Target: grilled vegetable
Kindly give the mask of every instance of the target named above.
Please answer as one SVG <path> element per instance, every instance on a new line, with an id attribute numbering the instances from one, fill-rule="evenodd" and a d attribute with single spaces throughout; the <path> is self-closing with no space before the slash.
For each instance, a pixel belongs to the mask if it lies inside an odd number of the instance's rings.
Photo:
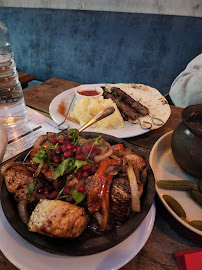
<path id="1" fill-rule="evenodd" d="M 171 190 L 179 190 L 184 191 L 189 190 L 194 188 L 194 183 L 188 180 L 178 180 L 180 181 L 176 180 L 177 181 L 171 180 L 161 180 L 157 181 L 157 186 L 160 188 Z"/>
<path id="2" fill-rule="evenodd" d="M 180 217 L 186 218 L 186 214 L 184 210 L 180 204 L 172 197 L 168 195 L 163 195 L 163 197 L 166 202 L 175 213 Z"/>
<path id="3" fill-rule="evenodd" d="M 132 211 L 136 212 L 140 212 L 140 200 L 138 192 L 138 186 L 136 176 L 135 174 L 132 166 L 128 166 L 126 170 L 126 171 L 129 181 L 131 189 L 131 205 Z"/>

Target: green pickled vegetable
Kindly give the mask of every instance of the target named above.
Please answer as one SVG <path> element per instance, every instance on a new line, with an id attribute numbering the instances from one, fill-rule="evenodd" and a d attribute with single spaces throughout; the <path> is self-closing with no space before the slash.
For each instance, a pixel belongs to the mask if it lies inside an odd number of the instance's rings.
<path id="1" fill-rule="evenodd" d="M 160 180 L 158 181 L 157 182 L 157 186 L 160 188 L 172 190 L 179 190 L 184 191 L 189 190 L 194 188 L 194 183 L 188 180 Z"/>
<path id="2" fill-rule="evenodd" d="M 163 195 L 163 197 L 166 202 L 170 207 L 179 217 L 186 218 L 186 214 L 183 208 L 182 207 L 174 198 L 169 195 Z"/>
<path id="3" fill-rule="evenodd" d="M 202 221 L 200 220 L 192 220 L 194 221 L 190 221 L 189 224 L 195 228 L 201 231 L 202 231 Z"/>
<path id="4" fill-rule="evenodd" d="M 191 198 L 201 206 L 202 206 L 202 193 L 196 189 L 192 189 L 191 188 L 190 193 Z"/>
<path id="5" fill-rule="evenodd" d="M 181 217 L 182 220 L 191 226 L 201 231 L 202 231 L 202 221 L 200 220 L 195 220 L 189 221 L 185 218 Z"/>

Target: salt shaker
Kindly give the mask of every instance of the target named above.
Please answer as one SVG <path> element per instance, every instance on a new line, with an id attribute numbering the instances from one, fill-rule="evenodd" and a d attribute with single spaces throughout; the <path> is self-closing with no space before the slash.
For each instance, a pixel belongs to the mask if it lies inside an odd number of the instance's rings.
<path id="1" fill-rule="evenodd" d="M 0 21 L 0 123 L 4 125 L 7 128 L 14 127 L 20 123 L 27 121 L 27 113 L 23 94 L 21 85 L 19 81 L 18 74 L 16 70 L 16 65 L 14 61 L 13 54 L 11 47 L 9 35 L 8 31 L 5 25 Z"/>

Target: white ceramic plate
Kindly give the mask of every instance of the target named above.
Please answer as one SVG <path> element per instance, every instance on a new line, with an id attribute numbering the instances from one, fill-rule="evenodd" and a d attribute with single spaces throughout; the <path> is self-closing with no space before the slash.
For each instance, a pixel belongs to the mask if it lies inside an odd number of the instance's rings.
<path id="1" fill-rule="evenodd" d="M 103 252 L 88 256 L 77 257 L 67 256 L 60 256 L 43 251 L 31 245 L 15 232 L 8 222 L 3 213 L 1 205 L 0 208 L 0 233 L 1 237 L 0 246 L 1 250 L 8 259 L 17 267 L 22 270 L 53 270 L 57 269 L 61 270 L 65 269 L 88 270 L 105 270 L 118 269 L 126 264 L 134 257 L 135 257 L 145 244 L 151 233 L 154 223 L 156 210 L 155 208 L 155 204 L 153 203 L 151 208 L 147 215 L 141 224 L 132 235 L 130 235 L 127 239 L 110 249 Z"/>
<path id="2" fill-rule="evenodd" d="M 140 100 L 140 102 L 150 110 L 150 114 L 161 119 L 166 123 L 169 117 L 171 112 L 170 107 L 165 99 L 158 90 L 150 87 L 146 89 L 140 87 L 140 88 L 129 89 L 125 88 L 124 91 L 136 100 Z M 49 108 L 49 112 L 52 118 L 57 124 L 62 123 L 65 117 L 58 112 L 58 107 L 63 101 L 65 104 L 65 111 L 70 113 L 73 109 L 75 104 L 75 97 L 74 95 L 76 87 L 65 91 L 55 97 L 50 104 Z M 140 135 L 149 131 L 149 129 L 146 130 L 141 128 L 139 124 L 132 124 L 125 120 L 125 127 L 121 129 L 101 130 L 96 130 L 91 127 L 87 128 L 86 131 L 96 131 L 100 132 L 120 138 L 126 138 Z M 70 129 L 71 128 L 79 128 L 80 126 L 73 122 L 67 120 L 62 126 L 63 128 L 67 128 L 68 125 Z M 147 121 L 151 122 L 151 118 L 148 116 L 138 118 L 141 121 Z M 161 126 L 152 125 L 152 129 L 156 129 Z M 95 85 L 104 86 L 107 84 L 96 84 Z M 116 84 L 117 87 L 123 85 L 121 84 Z"/>
<path id="3" fill-rule="evenodd" d="M 155 181 L 162 180 L 189 180 L 197 184 L 197 179 L 184 172 L 176 162 L 172 154 L 171 145 L 171 139 L 173 130 L 162 136 L 154 145 L 150 154 L 149 161 L 151 167 L 153 171 L 155 177 Z M 156 184 L 156 190 L 161 200 L 169 212 L 181 223 L 186 227 L 192 231 L 202 236 L 202 231 L 199 230 L 189 225 L 176 215 L 174 211 L 169 207 L 165 201 L 162 196 L 166 193 L 176 199 L 182 206 L 186 213 L 187 219 L 188 221 L 195 220 L 201 220 L 202 216 L 202 208 L 196 203 L 190 197 L 188 192 L 184 191 L 167 190 L 158 188 Z"/>

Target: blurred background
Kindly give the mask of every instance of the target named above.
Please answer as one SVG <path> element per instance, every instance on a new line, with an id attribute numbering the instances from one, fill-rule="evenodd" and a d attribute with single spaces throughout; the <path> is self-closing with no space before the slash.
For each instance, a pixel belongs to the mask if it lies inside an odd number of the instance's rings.
<path id="1" fill-rule="evenodd" d="M 32 84 L 39 83 L 53 77 L 57 77 L 83 83 L 101 83 L 105 82 L 114 83 L 123 82 L 128 83 L 132 82 L 146 84 L 158 89 L 164 95 L 168 92 L 173 81 L 192 59 L 202 52 L 202 1 L 192 1 L 186 6 L 187 1 L 168 1 L 167 6 L 163 6 L 164 1 L 151 1 L 156 3 L 151 9 L 143 5 L 148 1 L 141 1 L 142 5 L 135 6 L 136 1 L 130 6 L 125 3 L 123 9 L 120 2 L 108 7 L 92 6 L 96 10 L 88 10 L 88 6 L 70 6 L 71 10 L 62 6 L 54 7 L 46 1 L 46 7 L 25 5 L 27 1 L 12 1 L 16 2 L 24 2 L 25 7 L 12 5 L 11 1 L 0 1 L 4 4 L 0 5 L 0 19 L 8 28 L 18 71 L 28 73 L 36 77 Z M 94 1 L 85 1 L 89 6 Z M 170 3 L 178 4 L 170 8 Z"/>

